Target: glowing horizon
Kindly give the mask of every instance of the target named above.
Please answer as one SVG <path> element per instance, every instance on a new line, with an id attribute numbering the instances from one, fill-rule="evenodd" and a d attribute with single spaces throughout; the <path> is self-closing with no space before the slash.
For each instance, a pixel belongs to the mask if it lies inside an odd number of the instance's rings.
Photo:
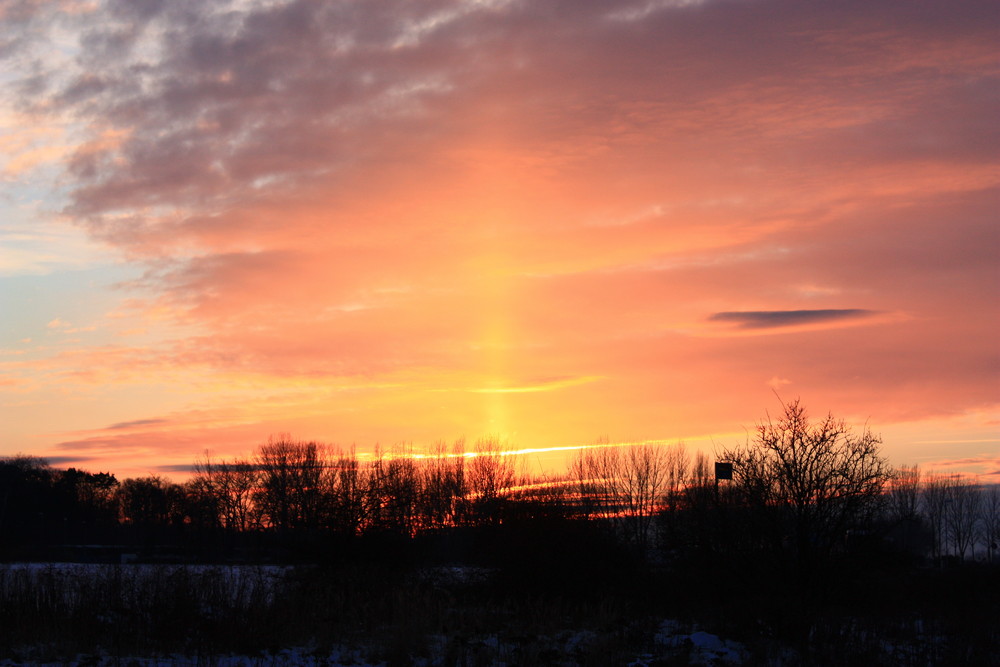
<path id="1" fill-rule="evenodd" d="M 275 433 L 368 451 L 378 446 L 495 436 L 536 457 L 536 469 L 558 469 L 566 452 L 604 436 L 618 442 L 686 442 L 695 452 L 735 444 L 784 397 L 882 434 L 888 459 L 1000 479 L 1000 147 L 995 5 L 986 0 L 947 4 L 848 0 L 806 6 L 791 0 L 599 3 L 423 1 L 401 4 L 220 1 L 153 5 L 53 0 L 0 8 L 0 315 L 0 457 L 23 453 L 126 476 L 177 472 L 207 449 L 224 458 L 243 455 Z"/>

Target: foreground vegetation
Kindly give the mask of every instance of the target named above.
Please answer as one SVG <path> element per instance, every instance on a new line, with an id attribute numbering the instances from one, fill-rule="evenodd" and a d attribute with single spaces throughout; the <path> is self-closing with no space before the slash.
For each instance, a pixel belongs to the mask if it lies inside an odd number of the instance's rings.
<path id="1" fill-rule="evenodd" d="M 0 461 L 0 533 L 4 560 L 107 561 L 80 571 L 51 566 L 0 568 L 0 658 L 42 660 L 81 654 L 99 656 L 260 654 L 303 645 L 320 657 L 339 647 L 355 647 L 366 661 L 404 664 L 627 664 L 646 654 L 648 664 L 685 664 L 692 646 L 656 644 L 657 629 L 669 618 L 689 629 L 696 624 L 742 645 L 741 661 L 776 664 L 991 664 L 1000 635 L 994 621 L 1000 614 L 1000 568 L 992 564 L 1000 504 L 997 488 L 951 478 L 923 477 L 916 468 L 890 469 L 879 454 L 879 439 L 867 431 L 857 433 L 832 416 L 812 421 L 799 403 L 791 403 L 778 419 L 761 422 L 753 440 L 724 454 L 734 478 L 718 480 L 705 457 L 689 457 L 683 447 L 599 447 L 583 450 L 562 479 L 526 479 L 496 442 L 479 442 L 469 456 L 461 445 L 418 457 L 407 451 L 382 452 L 369 459 L 286 438 L 271 439 L 250 460 L 200 461 L 192 479 L 181 486 L 155 477 L 117 481 L 111 474 L 52 469 L 39 460 L 22 457 Z"/>

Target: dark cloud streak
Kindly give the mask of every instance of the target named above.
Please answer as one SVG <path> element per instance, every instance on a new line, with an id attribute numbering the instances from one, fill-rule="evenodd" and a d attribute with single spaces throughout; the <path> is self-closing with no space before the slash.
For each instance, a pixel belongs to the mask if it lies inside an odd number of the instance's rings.
<path id="1" fill-rule="evenodd" d="M 759 311 L 719 312 L 708 317 L 710 321 L 736 325 L 739 329 L 750 329 L 778 328 L 816 324 L 830 323 L 862 319 L 876 315 L 877 311 L 862 309 L 819 309 L 815 310 Z"/>
<path id="2" fill-rule="evenodd" d="M 78 456 L 45 456 L 44 459 L 52 466 L 58 467 L 65 466 L 69 464 L 76 464 L 85 463 L 96 459 L 96 457 Z"/>

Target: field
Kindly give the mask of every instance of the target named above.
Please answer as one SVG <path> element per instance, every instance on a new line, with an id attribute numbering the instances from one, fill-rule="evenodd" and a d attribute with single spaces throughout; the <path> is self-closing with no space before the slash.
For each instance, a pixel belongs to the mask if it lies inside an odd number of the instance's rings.
<path id="1" fill-rule="evenodd" d="M 14 563 L 0 567 L 0 593 L 3 597 L 5 614 L 6 656 L 0 665 L 135 665 L 139 667 L 180 664 L 229 666 L 246 665 L 466 665 L 519 664 L 581 665 L 614 664 L 654 665 L 675 663 L 740 664 L 747 654 L 739 642 L 725 641 L 693 625 L 662 619 L 626 619 L 619 601 L 582 605 L 556 600 L 509 600 L 494 605 L 493 570 L 471 567 L 442 567 L 414 570 L 407 575 L 372 579 L 373 573 L 359 569 L 320 573 L 316 567 L 168 565 L 119 565 Z"/>
<path id="2" fill-rule="evenodd" d="M 936 601 L 904 613 L 905 601 L 876 599 L 846 609 L 831 601 L 822 608 L 804 609 L 780 592 L 777 603 L 790 605 L 782 612 L 742 593 L 727 601 L 718 591 L 685 589 L 680 580 L 654 568 L 612 572 L 594 563 L 562 575 L 542 566 L 533 572 L 512 561 L 496 566 L 434 564 L 411 553 L 374 562 L 351 559 L 312 565 L 252 565 L 11 563 L 0 567 L 3 630 L 0 665 L 133 665 L 140 667 L 181 664 L 227 666 L 288 665 L 554 665 L 610 665 L 757 664 L 780 665 L 815 664 L 995 664 L 996 629 L 981 603 L 996 586 L 996 570 L 925 572 L 915 587 L 938 586 Z"/>

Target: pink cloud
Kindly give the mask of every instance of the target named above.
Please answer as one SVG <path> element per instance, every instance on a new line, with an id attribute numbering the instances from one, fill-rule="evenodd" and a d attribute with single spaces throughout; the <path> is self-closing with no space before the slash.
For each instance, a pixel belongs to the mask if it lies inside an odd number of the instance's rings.
<path id="1" fill-rule="evenodd" d="M 351 401 L 350 433 L 374 439 L 403 429 L 384 425 L 386 411 L 431 438 L 483 432 L 501 420 L 496 396 L 455 397 L 454 387 L 533 387 L 550 378 L 603 378 L 503 397 L 509 428 L 567 440 L 615 430 L 621 437 L 723 432 L 750 421 L 771 398 L 769 384 L 786 382 L 829 407 L 882 420 L 917 419 L 995 406 L 999 280 L 995 256 L 1000 186 L 995 11 L 990 2 L 801 3 L 771 0 L 753 3 L 710 2 L 643 12 L 646 3 L 503 3 L 469 6 L 427 1 L 394 6 L 291 2 L 255 8 L 234 4 L 226 11 L 114 3 L 58 20 L 82 41 L 71 68 L 38 71 L 20 83 L 23 111 L 41 119 L 70 118 L 88 130 L 65 165 L 69 216 L 144 272 L 129 286 L 138 313 L 161 312 L 164 328 L 154 343 L 79 348 L 4 366 L 19 376 L 82 386 L 144 382 L 181 387 L 193 376 L 208 384 L 371 381 L 379 396 Z M 157 453 L 211 438 L 194 427 L 176 442 L 154 406 L 108 423 L 143 425 L 141 437 Z M 270 413 L 255 424 L 261 432 L 288 421 L 322 436 L 323 421 L 308 398 L 298 397 L 285 414 Z M 7 43 L 27 44 L 14 28 L 33 27 L 30 40 L 43 40 L 52 14 L 20 4 Z M 125 452 L 127 430 L 86 435 L 75 446 Z M 218 401 L 239 400 L 219 388 Z"/>

